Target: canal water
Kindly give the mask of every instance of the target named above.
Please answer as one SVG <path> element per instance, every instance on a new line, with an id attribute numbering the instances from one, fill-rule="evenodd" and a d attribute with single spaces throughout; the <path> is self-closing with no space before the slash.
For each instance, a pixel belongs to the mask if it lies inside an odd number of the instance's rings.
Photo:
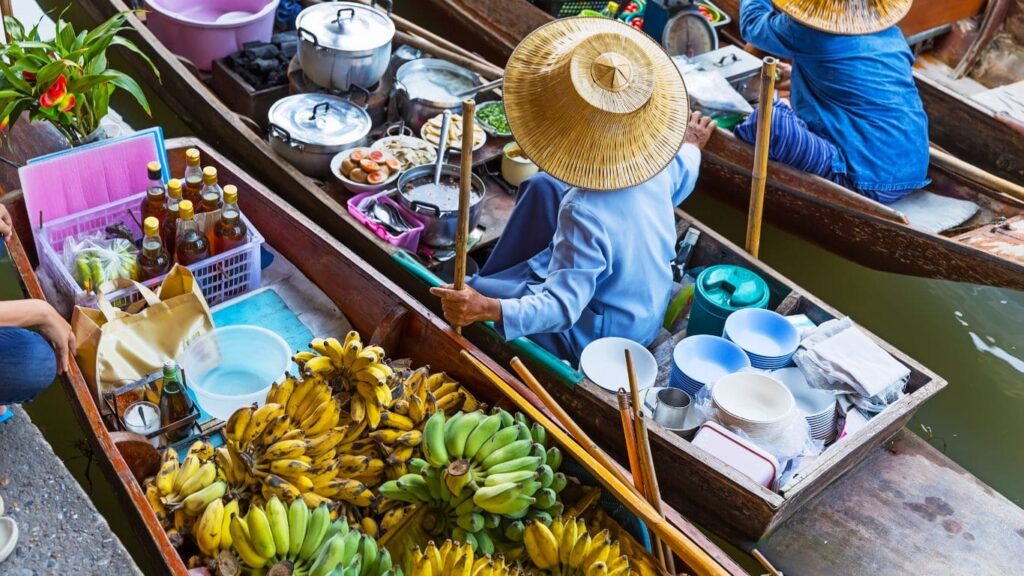
<path id="1" fill-rule="evenodd" d="M 769 224 L 762 237 L 762 258 L 770 265 L 948 380 L 950 386 L 922 407 L 909 426 L 947 455 L 1018 505 L 1024 505 L 1024 451 L 1018 442 L 1024 435 L 1024 292 L 959 283 L 921 279 L 870 270 L 845 260 Z M 61 387 L 55 386 L 26 408 L 140 563 L 145 562 L 110 487 L 96 465 L 89 459 L 87 445 Z M 684 208 L 737 243 L 743 243 L 745 214 L 710 198 L 698 196 L 689 199 Z M 159 123 L 168 137 L 189 134 L 187 130 L 161 102 L 159 94 L 146 88 L 155 115 L 152 120 L 124 99 L 114 101 L 116 110 L 136 129 Z M 14 0 L 15 13 L 25 22 L 41 17 L 43 10 L 54 12 L 68 3 L 64 0 Z M 74 6 L 65 16 L 80 26 L 89 26 L 88 19 Z M 114 64 L 127 71 L 127 66 L 114 59 Z"/>

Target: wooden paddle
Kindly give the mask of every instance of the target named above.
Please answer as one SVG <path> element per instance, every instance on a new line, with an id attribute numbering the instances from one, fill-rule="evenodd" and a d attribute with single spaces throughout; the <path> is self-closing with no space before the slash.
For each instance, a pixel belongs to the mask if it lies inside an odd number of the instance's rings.
<path id="1" fill-rule="evenodd" d="M 931 164 L 962 176 L 968 180 L 986 187 L 996 192 L 1008 195 L 1016 199 L 1024 201 L 1024 187 L 995 175 L 956 157 L 932 145 L 930 149 L 930 156 Z"/>
<path id="2" fill-rule="evenodd" d="M 475 103 L 474 99 L 468 99 L 463 102 L 462 113 L 462 141 L 460 153 L 461 164 L 460 179 L 459 209 L 457 223 L 455 267 L 453 284 L 455 290 L 463 290 L 465 286 L 466 260 L 468 250 L 469 228 L 469 215 L 471 199 L 473 154 L 474 143 Z M 455 326 L 455 332 L 461 334 L 461 326 Z"/>
<path id="3" fill-rule="evenodd" d="M 764 58 L 760 78 L 759 111 L 754 154 L 754 164 L 752 173 L 751 192 L 748 214 L 745 248 L 753 257 L 758 258 L 763 217 L 763 208 L 767 177 L 768 157 L 770 141 L 777 60 L 770 56 Z"/>

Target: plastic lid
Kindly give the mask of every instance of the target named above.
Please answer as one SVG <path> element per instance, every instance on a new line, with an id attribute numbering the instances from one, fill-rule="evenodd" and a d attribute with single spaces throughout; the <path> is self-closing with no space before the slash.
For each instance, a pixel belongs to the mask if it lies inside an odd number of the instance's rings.
<path id="1" fill-rule="evenodd" d="M 168 181 L 167 187 L 169 196 L 173 198 L 182 198 L 182 184 L 180 179 L 173 178 Z"/>
<path id="2" fill-rule="evenodd" d="M 224 202 L 227 204 L 236 204 L 237 202 L 238 191 L 236 186 L 232 185 L 227 185 L 223 188 L 224 198 Z"/>
<path id="3" fill-rule="evenodd" d="M 148 176 L 150 180 L 162 180 L 162 171 L 160 163 L 155 161 L 150 161 L 147 165 Z"/>
<path id="4" fill-rule="evenodd" d="M 192 202 L 188 200 L 184 200 L 179 203 L 179 217 L 184 220 L 191 220 L 194 216 L 194 208 Z"/>
<path id="5" fill-rule="evenodd" d="M 200 161 L 200 151 L 195 148 L 191 148 L 186 150 L 186 160 L 188 164 L 193 165 L 197 165 Z"/>
<path id="6" fill-rule="evenodd" d="M 217 183 L 217 170 L 214 166 L 209 166 L 203 169 L 203 178 L 204 184 L 212 185 Z"/>
<path id="7" fill-rule="evenodd" d="M 272 106 L 269 112 L 269 120 L 272 126 L 271 133 L 280 135 L 281 130 L 286 133 L 285 137 L 288 143 L 301 144 L 310 150 L 331 151 L 339 151 L 346 146 L 359 142 L 369 133 L 372 123 L 368 113 L 362 108 L 345 99 L 330 95 L 308 93 L 294 95 L 281 99 Z"/>
<path id="8" fill-rule="evenodd" d="M 742 267 L 733 265 L 717 265 L 705 269 L 697 278 L 697 291 L 700 297 L 712 305 L 723 309 L 732 310 L 753 307 L 762 307 L 766 304 L 770 294 L 767 283 L 755 273 Z"/>
<path id="9" fill-rule="evenodd" d="M 381 10 L 365 5 L 347 2 L 330 2 L 311 6 L 303 10 L 296 19 L 296 26 L 303 41 L 315 41 L 316 45 L 347 51 L 362 51 L 373 50 L 391 42 L 395 33 L 395 26 L 389 16 Z"/>
<path id="10" fill-rule="evenodd" d="M 145 235 L 150 237 L 159 235 L 160 221 L 156 218 L 151 216 L 144 219 L 144 231 Z"/>

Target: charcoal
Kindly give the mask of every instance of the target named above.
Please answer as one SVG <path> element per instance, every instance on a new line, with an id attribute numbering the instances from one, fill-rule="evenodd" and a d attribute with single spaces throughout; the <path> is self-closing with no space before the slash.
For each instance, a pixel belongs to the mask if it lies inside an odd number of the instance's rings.
<path id="1" fill-rule="evenodd" d="M 251 72 L 260 74 L 265 77 L 266 76 L 273 71 L 280 68 L 281 64 L 277 58 L 269 59 L 256 59 L 250 63 L 248 67 Z"/>
<path id="2" fill-rule="evenodd" d="M 290 43 L 282 44 L 280 48 L 280 54 L 286 61 L 290 61 L 296 54 L 298 50 L 298 46 L 297 42 L 292 42 Z"/>
<path id="3" fill-rule="evenodd" d="M 243 43 L 243 51 L 248 51 L 263 45 L 266 44 L 260 41 L 251 41 L 249 42 Z"/>
<path id="4" fill-rule="evenodd" d="M 297 32 L 295 31 L 276 33 L 271 37 L 271 43 L 281 46 L 291 43 L 296 43 L 298 39 Z"/>
<path id="5" fill-rule="evenodd" d="M 263 44 L 265 45 L 256 46 L 246 49 L 246 52 L 252 57 L 256 59 L 276 59 L 280 52 L 277 46 L 270 44 Z"/>

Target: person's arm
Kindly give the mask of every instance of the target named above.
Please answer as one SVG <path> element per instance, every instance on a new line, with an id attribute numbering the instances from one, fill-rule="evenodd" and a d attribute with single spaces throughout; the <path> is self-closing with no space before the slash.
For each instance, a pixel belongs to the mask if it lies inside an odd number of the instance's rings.
<path id="1" fill-rule="evenodd" d="M 42 300 L 28 299 L 13 301 L 0 301 L 0 326 L 7 327 L 32 327 L 40 325 L 47 321 L 52 307 Z"/>
<path id="2" fill-rule="evenodd" d="M 790 34 L 790 20 L 788 16 L 776 10 L 770 0 L 742 0 L 740 10 L 740 29 L 743 39 L 759 49 L 773 54 L 780 57 L 789 58 L 793 57 Z"/>
<path id="3" fill-rule="evenodd" d="M 0 302 L 0 326 L 7 327 L 36 328 L 44 338 L 49 341 L 54 348 L 57 361 L 57 370 L 58 374 L 64 373 L 69 368 L 69 357 L 76 351 L 76 339 L 69 323 L 49 304 L 42 300 L 29 299 L 17 301 L 6 301 Z"/>

